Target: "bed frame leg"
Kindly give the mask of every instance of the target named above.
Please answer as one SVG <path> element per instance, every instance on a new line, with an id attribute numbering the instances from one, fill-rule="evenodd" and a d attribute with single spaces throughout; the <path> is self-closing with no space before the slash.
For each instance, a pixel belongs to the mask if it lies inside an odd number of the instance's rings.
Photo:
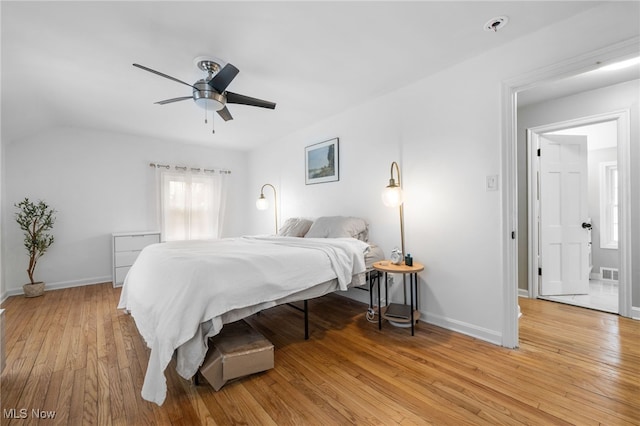
<path id="1" fill-rule="evenodd" d="M 309 333 L 308 314 L 308 301 L 306 300 L 304 300 L 304 316 L 305 336 L 305 340 L 308 340 L 309 338 Z"/>
<path id="2" fill-rule="evenodd" d="M 305 340 L 309 340 L 309 319 L 308 300 L 304 300 L 303 303 L 303 308 L 299 307 L 299 306 L 292 303 L 287 303 L 288 305 L 297 310 L 304 313 L 304 323 L 305 333 L 304 331 L 305 336 Z"/>

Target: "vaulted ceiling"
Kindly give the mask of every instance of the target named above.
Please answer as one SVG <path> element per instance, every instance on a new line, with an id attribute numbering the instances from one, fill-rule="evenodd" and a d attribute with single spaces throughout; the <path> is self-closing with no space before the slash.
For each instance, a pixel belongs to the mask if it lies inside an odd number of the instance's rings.
<path id="1" fill-rule="evenodd" d="M 371 99 L 411 83 L 464 60 L 598 5 L 596 1 L 536 2 L 431 2 L 357 2 L 241 2 L 121 2 L 21 2 L 1 1 L 2 141 L 15 141 L 51 126 L 73 126 L 245 150 L 281 137 Z M 205 75 L 194 64 L 194 57 L 209 55 L 235 65 L 240 71 L 227 90 L 278 103 L 275 110 L 236 105 L 227 105 L 235 120 L 224 122 L 216 115 L 212 135 L 211 113 L 204 124 L 205 113 L 190 100 L 166 105 L 154 105 L 158 100 L 191 95 L 191 88 L 131 66 L 136 62 L 192 84 Z M 483 31 L 486 21 L 501 15 L 509 16 L 509 24 L 498 32 Z"/>

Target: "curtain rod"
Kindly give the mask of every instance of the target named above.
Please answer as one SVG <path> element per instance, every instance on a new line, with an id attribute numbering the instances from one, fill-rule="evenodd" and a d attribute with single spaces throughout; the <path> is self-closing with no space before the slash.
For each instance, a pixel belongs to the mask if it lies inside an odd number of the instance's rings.
<path id="1" fill-rule="evenodd" d="M 179 166 L 175 165 L 175 166 L 160 164 L 154 163 L 150 163 L 149 166 L 153 168 L 164 168 L 168 170 L 172 168 L 176 170 L 182 171 L 186 171 L 188 170 L 194 172 L 198 172 L 202 171 L 206 173 L 213 173 L 218 172 L 221 174 L 231 174 L 231 170 L 219 169 L 212 169 L 193 167 L 183 166 Z"/>

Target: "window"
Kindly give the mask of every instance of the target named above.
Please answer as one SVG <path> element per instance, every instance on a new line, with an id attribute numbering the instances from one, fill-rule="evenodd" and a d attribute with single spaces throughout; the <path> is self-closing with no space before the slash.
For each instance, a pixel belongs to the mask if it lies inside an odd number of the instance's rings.
<path id="1" fill-rule="evenodd" d="M 606 249 L 618 249 L 618 177 L 617 162 L 604 162 L 600 163 L 600 247 Z"/>
<path id="2" fill-rule="evenodd" d="M 162 233 L 165 241 L 202 239 L 220 238 L 224 202 L 225 175 L 215 172 L 199 173 L 172 171 L 163 171 L 160 177 L 161 217 Z"/>

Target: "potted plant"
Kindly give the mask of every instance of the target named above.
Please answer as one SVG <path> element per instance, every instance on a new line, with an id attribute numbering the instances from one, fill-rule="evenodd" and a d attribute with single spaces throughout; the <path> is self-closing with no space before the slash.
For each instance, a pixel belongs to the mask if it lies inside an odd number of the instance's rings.
<path id="1" fill-rule="evenodd" d="M 24 245 L 29 255 L 29 263 L 27 271 L 30 281 L 30 283 L 22 285 L 26 297 L 34 297 L 42 295 L 44 291 L 44 282 L 36 282 L 34 279 L 34 272 L 39 258 L 44 254 L 54 241 L 54 237 L 49 232 L 52 228 L 55 221 L 54 210 L 41 200 L 35 203 L 26 198 L 24 200 L 14 205 L 18 210 L 16 214 L 16 220 L 25 236 L 24 241 Z"/>

